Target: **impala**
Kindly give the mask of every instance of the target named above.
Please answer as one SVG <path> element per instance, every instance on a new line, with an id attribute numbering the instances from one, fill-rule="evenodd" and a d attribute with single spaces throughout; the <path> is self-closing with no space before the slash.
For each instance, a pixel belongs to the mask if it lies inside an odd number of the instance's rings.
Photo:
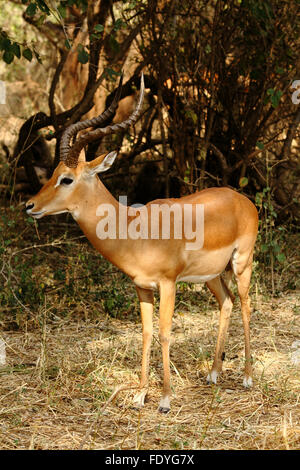
<path id="1" fill-rule="evenodd" d="M 253 253 L 258 227 L 258 217 L 256 208 L 248 198 L 228 188 L 210 188 L 176 199 L 165 199 L 149 202 L 143 209 L 151 224 L 150 213 L 154 205 L 184 208 L 188 206 L 192 208 L 191 215 L 194 221 L 198 206 L 204 207 L 203 243 L 191 248 L 186 241 L 190 241 L 183 232 L 181 238 L 174 236 L 176 222 L 174 213 L 170 219 L 171 227 L 169 239 L 162 236 L 162 216 L 158 214 L 160 231 L 158 237 L 151 237 L 150 227 L 146 236 L 135 237 L 125 236 L 120 225 L 124 219 L 128 228 L 138 215 L 138 210 L 133 211 L 116 200 L 99 179 L 98 174 L 109 169 L 118 154 L 114 152 L 99 156 L 92 161 L 86 163 L 83 149 L 86 144 L 102 136 L 125 130 L 136 122 L 140 113 L 144 94 L 144 84 L 142 75 L 139 101 L 135 109 L 128 119 L 120 123 L 101 128 L 101 123 L 114 114 L 120 94 L 121 80 L 112 105 L 100 116 L 71 125 L 63 133 L 60 146 L 60 161 L 51 178 L 34 197 L 26 203 L 27 213 L 37 219 L 44 216 L 70 212 L 96 250 L 130 277 L 135 285 L 140 302 L 143 342 L 141 375 L 139 390 L 134 399 L 136 405 L 142 408 L 148 389 L 148 372 L 152 335 L 153 291 L 159 288 L 160 296 L 159 321 L 159 336 L 162 348 L 163 366 L 163 391 L 158 410 L 165 413 L 170 410 L 170 380 L 169 345 L 177 281 L 204 282 L 217 299 L 220 309 L 220 322 L 214 361 L 207 378 L 208 383 L 215 383 L 222 368 L 226 335 L 234 298 L 229 288 L 232 274 L 236 277 L 241 307 L 245 339 L 245 370 L 243 383 L 246 388 L 252 386 L 252 368 L 250 352 L 250 304 L 248 295 L 252 266 Z M 100 236 L 97 229 L 105 213 L 98 208 L 111 207 L 116 215 L 114 237 Z M 77 137 L 71 146 L 71 140 L 79 131 L 89 127 L 93 129 Z"/>

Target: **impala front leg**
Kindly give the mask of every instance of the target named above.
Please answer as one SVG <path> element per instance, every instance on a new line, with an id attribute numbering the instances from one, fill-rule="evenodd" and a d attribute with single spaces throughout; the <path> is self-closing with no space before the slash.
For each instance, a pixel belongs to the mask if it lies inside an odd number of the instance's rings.
<path id="1" fill-rule="evenodd" d="M 170 398 L 171 394 L 170 379 L 170 370 L 169 351 L 170 337 L 175 301 L 175 294 L 176 290 L 175 283 L 171 281 L 164 281 L 160 283 L 160 307 L 159 330 L 159 336 L 162 348 L 163 366 L 163 392 L 159 407 L 159 412 L 166 413 L 170 411 Z"/>
<path id="2" fill-rule="evenodd" d="M 141 369 L 140 390 L 135 396 L 133 400 L 136 407 L 141 408 L 144 406 L 144 401 L 148 391 L 148 386 L 149 366 L 151 346 L 153 326 L 152 315 L 153 317 L 153 310 L 154 296 L 152 291 L 136 287 L 140 302 L 142 325 L 143 342 L 142 365 Z"/>

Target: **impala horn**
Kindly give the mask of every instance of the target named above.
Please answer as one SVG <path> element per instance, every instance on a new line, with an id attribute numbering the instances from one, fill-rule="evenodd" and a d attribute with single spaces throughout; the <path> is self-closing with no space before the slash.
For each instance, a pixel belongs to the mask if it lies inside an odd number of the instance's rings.
<path id="1" fill-rule="evenodd" d="M 95 140 L 104 135 L 109 135 L 122 130 L 122 131 L 126 130 L 137 121 L 140 114 L 144 96 L 144 78 L 142 73 L 141 80 L 139 100 L 135 109 L 128 119 L 120 123 L 112 125 L 102 128 L 98 128 L 88 132 L 78 138 L 70 148 L 70 144 L 71 138 L 80 130 L 90 127 L 94 127 L 98 126 L 113 115 L 117 107 L 121 92 L 122 82 L 122 76 L 114 99 L 108 110 L 97 117 L 75 123 L 68 127 L 64 132 L 61 139 L 60 150 L 60 160 L 64 162 L 69 168 L 73 168 L 77 167 L 79 155 L 83 147 L 88 143 Z"/>

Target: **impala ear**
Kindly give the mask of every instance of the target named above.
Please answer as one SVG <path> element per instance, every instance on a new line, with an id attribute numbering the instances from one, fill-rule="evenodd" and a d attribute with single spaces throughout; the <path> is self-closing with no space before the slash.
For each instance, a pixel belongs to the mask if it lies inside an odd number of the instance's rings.
<path id="1" fill-rule="evenodd" d="M 80 153 L 79 155 L 78 162 L 84 162 L 86 161 L 85 154 L 85 149 L 83 148 Z"/>
<path id="2" fill-rule="evenodd" d="M 98 157 L 92 161 L 88 163 L 87 170 L 88 174 L 92 176 L 98 173 L 104 172 L 106 171 L 111 167 L 114 162 L 116 157 L 117 157 L 117 153 L 118 152 L 114 151 L 106 155 L 102 155 Z"/>

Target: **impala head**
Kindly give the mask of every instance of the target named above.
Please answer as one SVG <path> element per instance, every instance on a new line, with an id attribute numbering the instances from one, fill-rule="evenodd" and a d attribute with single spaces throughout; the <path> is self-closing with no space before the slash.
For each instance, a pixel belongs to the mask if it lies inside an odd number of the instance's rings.
<path id="1" fill-rule="evenodd" d="M 73 124 L 66 129 L 62 136 L 60 146 L 60 162 L 49 181 L 44 185 L 38 193 L 26 203 L 26 213 L 37 219 L 47 215 L 51 215 L 75 211 L 79 204 L 86 196 L 90 186 L 97 183 L 97 174 L 108 170 L 113 163 L 117 155 L 115 151 L 108 154 L 101 155 L 90 162 L 85 162 L 84 149 L 85 145 L 92 141 L 97 140 L 99 137 L 128 129 L 138 118 L 141 110 L 144 94 L 144 80 L 142 74 L 139 100 L 135 110 L 128 119 L 120 123 L 109 126 L 103 128 L 99 127 L 104 121 L 112 117 L 117 107 L 121 92 L 122 82 L 122 77 L 113 102 L 109 108 L 103 113 L 100 116 Z M 95 128 L 77 138 L 71 146 L 71 140 L 80 130 L 91 127 Z"/>

